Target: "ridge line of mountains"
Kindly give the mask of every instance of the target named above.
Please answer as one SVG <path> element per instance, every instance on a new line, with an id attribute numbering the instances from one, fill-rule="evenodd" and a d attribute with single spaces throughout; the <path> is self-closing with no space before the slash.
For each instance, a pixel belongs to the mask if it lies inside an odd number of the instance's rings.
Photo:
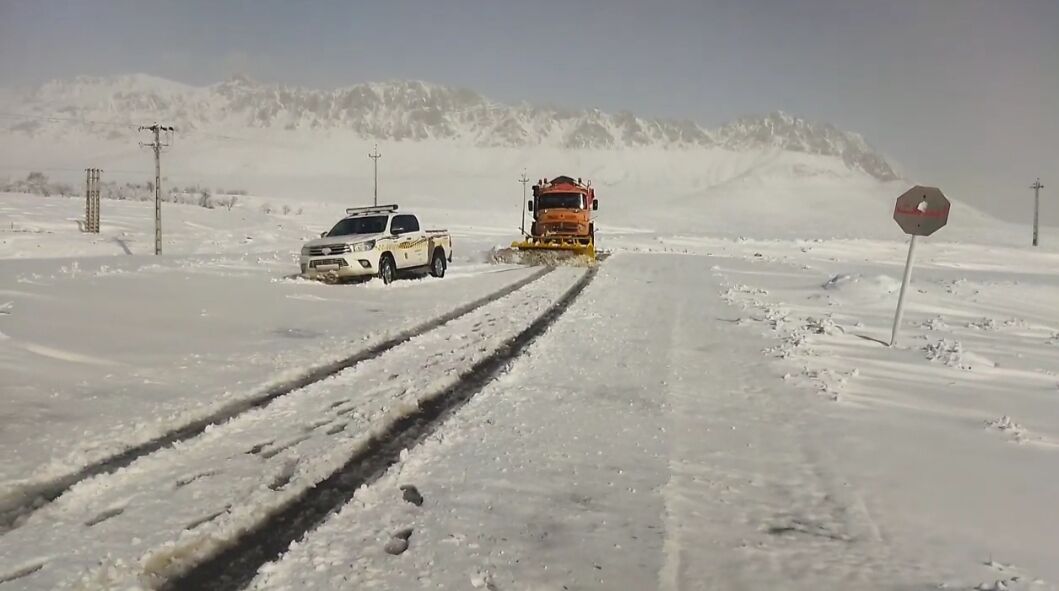
<path id="1" fill-rule="evenodd" d="M 781 150 L 836 157 L 850 167 L 884 182 L 900 178 L 893 166 L 857 133 L 841 130 L 830 124 L 807 120 L 779 111 L 762 116 L 742 118 L 711 130 L 689 120 L 639 117 L 627 111 L 608 113 L 595 109 L 567 109 L 545 105 L 499 103 L 473 91 L 418 81 L 370 82 L 332 90 L 259 83 L 240 75 L 216 84 L 199 87 L 141 74 L 107 77 L 79 77 L 48 82 L 36 88 L 11 92 L 3 109 L 30 116 L 2 122 L 7 133 L 37 136 L 79 128 L 117 140 L 133 134 L 136 125 L 147 119 L 163 121 L 185 131 L 221 132 L 249 127 L 270 130 L 350 130 L 363 137 L 379 141 L 458 141 L 481 147 L 522 147 L 542 145 L 574 150 L 614 150 L 649 147 L 677 150 L 722 149 L 734 151 Z M 127 132 L 119 126 L 100 126 L 99 121 L 129 123 Z"/>

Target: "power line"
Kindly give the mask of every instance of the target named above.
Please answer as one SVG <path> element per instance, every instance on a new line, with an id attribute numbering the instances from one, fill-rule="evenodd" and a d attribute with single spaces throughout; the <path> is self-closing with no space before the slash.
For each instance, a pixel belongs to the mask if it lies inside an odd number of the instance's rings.
<path id="1" fill-rule="evenodd" d="M 108 126 L 133 130 L 137 130 L 138 126 L 134 123 L 96 120 L 79 117 L 63 117 L 7 112 L 0 112 L 0 118 L 11 119 L 21 119 L 54 122 L 71 122 L 92 125 Z M 193 128 L 186 128 L 183 133 L 215 138 L 225 140 L 262 144 L 280 145 L 271 141 L 209 132 Z"/>
<path id="2" fill-rule="evenodd" d="M 23 172 L 23 171 L 34 172 L 82 172 L 85 170 L 80 168 L 54 167 L 27 167 L 0 165 L 0 170 Z M 119 174 L 129 174 L 142 175 L 144 171 L 140 170 L 136 170 L 108 169 L 108 174 L 112 173 Z"/>
<path id="3" fill-rule="evenodd" d="M 290 143 L 285 144 L 268 140 L 257 138 L 249 138 L 224 134 L 213 133 L 195 129 L 186 129 L 182 133 L 186 135 L 199 135 L 217 139 L 242 142 L 253 144 L 260 144 L 281 147 L 291 147 Z"/>
<path id="4" fill-rule="evenodd" d="M 0 118 L 13 119 L 25 119 L 54 122 L 73 122 L 86 123 L 94 125 L 99 125 L 119 127 L 134 129 L 136 126 L 130 123 L 125 123 L 106 121 L 90 120 L 82 118 L 66 117 L 48 116 L 6 112 L 0 112 Z"/>

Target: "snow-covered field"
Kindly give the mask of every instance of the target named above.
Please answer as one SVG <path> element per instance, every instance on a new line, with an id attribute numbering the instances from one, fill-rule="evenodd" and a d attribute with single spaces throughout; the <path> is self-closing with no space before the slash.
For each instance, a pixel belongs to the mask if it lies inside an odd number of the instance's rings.
<path id="1" fill-rule="evenodd" d="M 1059 476 L 1059 248 L 1028 249 L 1011 227 L 954 207 L 951 225 L 922 242 L 898 347 L 886 347 L 907 245 L 888 217 L 887 184 L 838 179 L 785 185 L 765 174 L 698 191 L 655 187 L 657 207 L 636 206 L 649 182 L 601 192 L 600 240 L 613 254 L 568 309 L 463 407 L 337 512 L 263 567 L 250 585 L 258 589 L 439 588 L 1059 589 Z M 18 516 L 0 532 L 0 589 L 152 588 L 239 536 L 326 477 L 384 426 L 412 411 L 538 319 L 585 271 L 562 268 L 366 361 L 112 471 L 82 480 L 48 503 L 34 492 L 127 449 L 533 277 L 537 270 L 484 264 L 486 250 L 514 238 L 515 209 L 445 186 L 416 199 L 425 220 L 455 230 L 456 259 L 447 278 L 329 286 L 294 279 L 297 245 L 328 226 L 342 207 L 303 197 L 300 214 L 262 213 L 261 204 L 284 199 L 248 196 L 232 210 L 165 205 L 166 255 L 154 258 L 151 203 L 104 201 L 102 234 L 80 234 L 81 199 L 0 193 L 0 508 Z M 825 211 L 829 226 L 764 205 L 780 197 Z M 859 187 L 855 197 L 835 210 L 820 209 L 846 188 Z M 402 499 L 407 484 L 423 495 L 421 506 Z M 754 230 L 755 217 L 778 218 Z"/>
<path id="2" fill-rule="evenodd" d="M 167 236 L 165 256 L 153 257 L 152 205 L 144 203 L 106 201 L 101 235 L 79 234 L 75 222 L 82 200 L 7 194 L 0 203 L 0 257 L 0 370 L 3 376 L 3 427 L 0 444 L 11 450 L 0 466 L 0 509 L 22 498 L 22 490 L 60 477 L 133 444 L 142 443 L 188 421 L 348 355 L 526 277 L 532 271 L 481 264 L 485 254 L 474 250 L 474 237 L 461 235 L 457 263 L 444 281 L 427 278 L 399 283 L 385 290 L 377 284 L 331 287 L 294 278 L 299 240 L 314 235 L 300 216 L 266 216 L 249 205 L 229 211 L 177 205 L 164 207 Z M 320 218 L 325 228 L 333 216 Z"/>

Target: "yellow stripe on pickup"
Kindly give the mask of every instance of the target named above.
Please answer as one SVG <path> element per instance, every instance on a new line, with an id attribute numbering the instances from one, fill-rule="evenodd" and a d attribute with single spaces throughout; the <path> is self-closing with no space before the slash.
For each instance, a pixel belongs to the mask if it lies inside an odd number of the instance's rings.
<path id="1" fill-rule="evenodd" d="M 429 240 L 426 238 L 421 238 L 411 242 L 403 242 L 398 244 L 398 248 L 401 249 L 413 248 Z"/>

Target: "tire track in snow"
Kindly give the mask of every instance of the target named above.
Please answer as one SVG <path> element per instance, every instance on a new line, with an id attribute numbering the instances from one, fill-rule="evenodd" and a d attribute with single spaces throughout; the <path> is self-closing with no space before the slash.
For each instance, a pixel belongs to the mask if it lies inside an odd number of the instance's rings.
<path id="1" fill-rule="evenodd" d="M 204 588 L 220 591 L 242 589 L 251 582 L 261 566 L 279 557 L 295 542 L 352 499 L 357 489 L 378 479 L 393 465 L 399 461 L 402 451 L 418 445 L 516 359 L 561 316 L 595 277 L 598 267 L 589 270 L 540 317 L 500 348 L 474 365 L 457 383 L 421 401 L 416 410 L 393 421 L 380 430 L 360 451 L 348 459 L 343 466 L 286 506 L 260 522 L 229 546 L 168 581 L 160 588 L 164 591 Z"/>
<path id="2" fill-rule="evenodd" d="M 5 573 L 0 573 L 0 585 L 12 582 L 26 577 L 35 573 L 43 568 L 45 564 L 45 561 L 35 561 L 35 562 L 19 567 L 12 571 Z"/>
<path id="3" fill-rule="evenodd" d="M 45 590 L 74 586 L 82 589 L 155 588 L 231 546 L 271 514 L 280 511 L 341 468 L 387 426 L 463 380 L 471 368 L 504 347 L 549 310 L 584 276 L 584 271 L 557 270 L 529 286 L 350 369 L 211 428 L 199 436 L 145 456 L 125 468 L 78 483 L 52 503 L 31 514 L 20 527 L 0 537 L 0 565 L 20 565 L 45 560 L 44 567 L 18 581 L 19 588 Z M 331 425 L 346 425 L 341 435 L 327 435 L 328 425 L 309 431 L 312 437 L 267 460 L 262 454 L 302 436 L 325 417 L 332 417 Z M 125 511 L 92 527 L 84 526 L 106 509 L 124 505 Z M 447 350 L 449 362 L 425 369 L 427 357 L 437 350 Z M 218 474 L 177 485 L 210 470 Z"/>
<path id="4" fill-rule="evenodd" d="M 98 460 L 64 476 L 25 485 L 11 493 L 8 499 L 0 498 L 0 535 L 17 528 L 26 517 L 59 497 L 76 484 L 91 477 L 111 473 L 132 463 L 142 457 L 199 435 L 212 425 L 223 423 L 251 410 L 266 406 L 274 400 L 318 382 L 365 361 L 376 358 L 396 347 L 523 288 L 551 272 L 555 268 L 547 267 L 527 277 L 440 316 L 403 331 L 384 341 L 339 360 L 315 368 L 297 377 L 268 388 L 259 395 L 235 401 L 206 416 L 147 441 L 133 446 L 122 452 Z"/>

